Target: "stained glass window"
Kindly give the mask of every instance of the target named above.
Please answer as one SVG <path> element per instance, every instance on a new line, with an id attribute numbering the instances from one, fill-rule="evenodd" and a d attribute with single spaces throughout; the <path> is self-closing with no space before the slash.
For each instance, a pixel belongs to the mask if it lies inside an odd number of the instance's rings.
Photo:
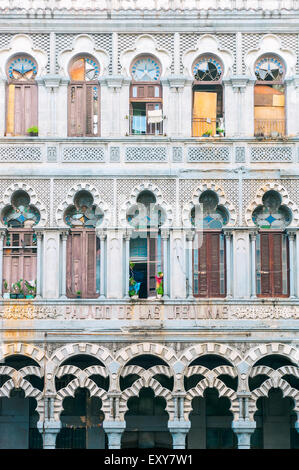
<path id="1" fill-rule="evenodd" d="M 10 79 L 17 80 L 34 80 L 37 73 L 37 65 L 33 58 L 29 56 L 17 56 L 10 60 L 8 64 L 7 72 Z"/>
<path id="2" fill-rule="evenodd" d="M 150 57 L 145 58 L 140 58 L 135 61 L 132 67 L 132 76 L 135 81 L 144 82 L 151 82 L 158 81 L 161 73 L 161 68 L 157 61 Z"/>
<path id="3" fill-rule="evenodd" d="M 70 69 L 70 77 L 72 81 L 92 81 L 97 79 L 99 74 L 99 66 L 96 61 L 92 58 L 88 57 L 81 57 L 75 59 L 72 63 Z"/>
<path id="4" fill-rule="evenodd" d="M 146 191 L 141 192 L 137 198 L 136 202 L 142 206 L 135 205 L 130 207 L 127 213 L 127 220 L 133 227 L 137 229 L 156 228 L 162 226 L 165 222 L 166 218 L 164 210 L 160 206 L 156 204 L 156 199 L 153 193 Z"/>
<path id="5" fill-rule="evenodd" d="M 223 68 L 219 60 L 212 56 L 201 56 L 194 66 L 193 69 L 194 79 L 201 81 L 219 81 L 221 77 L 223 72 Z"/>
<path id="6" fill-rule="evenodd" d="M 11 204 L 4 209 L 3 216 L 3 222 L 6 226 L 11 227 L 21 228 L 26 227 L 31 227 L 39 222 L 40 218 L 39 210 L 30 204 L 30 198 L 28 194 L 24 191 L 19 190 L 12 197 Z"/>
<path id="7" fill-rule="evenodd" d="M 282 229 L 289 225 L 292 219 L 291 211 L 285 206 L 281 204 L 281 196 L 275 190 L 270 190 L 264 194 L 262 202 L 264 204 L 259 206 L 253 211 L 252 218 L 253 222 L 261 229 Z"/>
<path id="8" fill-rule="evenodd" d="M 65 214 L 65 222 L 73 228 L 80 227 L 93 228 L 100 225 L 102 221 L 103 217 L 103 213 L 101 209 L 95 205 L 93 205 L 93 198 L 91 194 L 87 191 L 82 190 L 75 196 L 74 201 L 74 205 L 69 206 Z"/>
<path id="9" fill-rule="evenodd" d="M 258 60 L 255 66 L 255 74 L 258 80 L 267 81 L 277 81 L 282 80 L 284 72 L 284 67 L 280 59 L 274 56 L 264 56 Z"/>
<path id="10" fill-rule="evenodd" d="M 216 193 L 210 190 L 205 190 L 201 195 L 199 199 L 199 203 L 202 204 L 203 213 L 202 214 L 202 229 L 221 229 L 223 225 L 226 225 L 228 221 L 228 214 L 226 210 L 222 205 L 218 205 L 218 197 Z M 195 208 L 193 208 L 191 212 L 191 221 L 194 226 L 195 223 Z"/>

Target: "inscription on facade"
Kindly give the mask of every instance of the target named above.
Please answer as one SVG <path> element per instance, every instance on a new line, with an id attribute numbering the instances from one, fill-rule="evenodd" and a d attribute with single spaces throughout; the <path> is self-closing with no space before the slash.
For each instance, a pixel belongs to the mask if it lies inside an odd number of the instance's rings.
<path id="1" fill-rule="evenodd" d="M 266 305 L 257 306 L 243 305 L 208 305 L 204 304 L 196 305 L 162 305 L 158 304 L 114 305 L 47 305 L 35 304 L 31 302 L 22 301 L 17 303 L 7 302 L 0 305 L 0 318 L 4 320 L 33 320 L 37 319 L 78 320 L 111 320 L 140 321 L 155 320 L 159 321 L 176 320 L 201 320 L 210 319 L 214 320 L 221 319 L 223 320 L 228 319 L 294 319 L 299 318 L 299 306 L 289 305 L 282 306 Z"/>

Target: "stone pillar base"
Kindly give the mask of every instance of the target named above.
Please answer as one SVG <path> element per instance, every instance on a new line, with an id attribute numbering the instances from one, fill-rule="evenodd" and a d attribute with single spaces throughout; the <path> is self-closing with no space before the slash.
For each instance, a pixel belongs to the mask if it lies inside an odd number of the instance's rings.
<path id="1" fill-rule="evenodd" d="M 126 422 L 124 421 L 105 421 L 104 420 L 103 425 L 104 430 L 107 435 L 108 439 L 108 445 L 109 449 L 120 449 L 121 447 L 121 438 L 123 433 L 126 426 Z"/>
<path id="2" fill-rule="evenodd" d="M 39 432 L 42 434 L 43 438 L 43 448 L 46 449 L 55 449 L 56 447 L 56 438 L 61 428 L 61 422 L 56 421 L 52 420 L 47 420 L 43 423 L 44 422 L 38 422 L 37 425 Z"/>
<path id="3" fill-rule="evenodd" d="M 186 447 L 186 436 L 188 433 L 190 429 L 191 425 L 190 421 L 180 420 L 175 420 L 173 421 L 169 421 L 168 424 L 168 428 L 172 435 L 173 441 L 173 449 L 185 449 Z"/>
<path id="4" fill-rule="evenodd" d="M 233 431 L 237 434 L 238 442 L 238 449 L 250 449 L 250 442 L 251 436 L 255 430 L 256 426 L 256 422 L 255 421 L 251 421 L 248 419 L 240 419 L 242 420 L 234 421 L 232 423 L 232 427 Z"/>

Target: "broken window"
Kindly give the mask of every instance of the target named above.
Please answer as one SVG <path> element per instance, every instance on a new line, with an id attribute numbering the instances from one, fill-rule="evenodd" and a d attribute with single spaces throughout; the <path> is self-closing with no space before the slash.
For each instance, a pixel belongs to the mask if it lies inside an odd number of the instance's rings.
<path id="1" fill-rule="evenodd" d="M 26 54 L 13 57 L 8 63 L 7 70 L 7 76 L 6 117 L 6 136 L 21 136 L 30 134 L 30 132 L 37 134 L 38 117 L 37 104 L 37 85 L 35 80 L 37 73 L 37 65 L 34 59 Z"/>
<path id="2" fill-rule="evenodd" d="M 285 135 L 285 89 L 283 83 L 285 71 L 284 66 L 280 58 L 273 55 L 265 55 L 256 61 L 255 70 L 255 74 L 257 79 L 254 90 L 254 108 L 255 130 L 255 136 L 276 137 Z"/>
<path id="3" fill-rule="evenodd" d="M 192 135 L 195 137 L 207 136 L 219 134 L 223 135 L 224 131 L 223 114 L 223 91 L 221 81 L 223 73 L 223 66 L 219 59 L 211 55 L 203 55 L 197 60 L 193 66 L 194 83 L 193 90 L 193 108 Z"/>
<path id="4" fill-rule="evenodd" d="M 69 70 L 71 80 L 68 93 L 69 111 L 69 136 L 96 136 L 100 135 L 100 108 L 99 95 L 100 93 L 98 81 L 99 71 L 99 66 L 93 57 L 83 56 L 85 57 L 77 57 L 72 63 Z"/>
<path id="5" fill-rule="evenodd" d="M 130 90 L 130 133 L 136 135 L 157 135 L 162 134 L 163 130 L 162 99 L 162 88 L 160 83 L 161 67 L 155 58 L 151 57 L 139 57 L 133 64 L 131 69 L 132 83 Z"/>

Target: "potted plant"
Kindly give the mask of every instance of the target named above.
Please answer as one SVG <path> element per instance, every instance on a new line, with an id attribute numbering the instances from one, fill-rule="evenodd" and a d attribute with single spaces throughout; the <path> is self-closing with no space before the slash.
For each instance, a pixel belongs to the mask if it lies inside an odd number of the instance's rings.
<path id="1" fill-rule="evenodd" d="M 79 290 L 75 292 L 77 293 L 76 294 L 77 298 L 81 298 L 81 291 Z"/>
<path id="2" fill-rule="evenodd" d="M 25 296 L 22 284 L 23 280 L 24 279 L 20 279 L 20 280 L 15 283 L 15 284 L 17 288 L 17 298 L 22 299 L 26 298 L 25 297 Z"/>
<path id="3" fill-rule="evenodd" d="M 16 284 L 17 283 L 12 283 L 11 285 L 10 298 L 12 299 L 16 299 L 18 294 L 18 288 Z"/>
<path id="4" fill-rule="evenodd" d="M 219 127 L 217 127 L 216 130 L 217 134 L 221 137 L 225 136 L 224 135 L 224 129 L 223 129 Z"/>
<path id="5" fill-rule="evenodd" d="M 204 137 L 210 137 L 213 133 L 212 129 L 208 129 L 204 132 L 205 133 L 201 135 Z"/>
<path id="6" fill-rule="evenodd" d="M 155 276 L 156 280 L 156 294 L 158 299 L 159 299 L 163 296 L 164 292 L 163 285 L 163 273 L 161 272 L 156 273 L 159 275 Z"/>
<path id="7" fill-rule="evenodd" d="M 135 263 L 130 262 L 129 265 L 130 274 L 129 283 L 129 296 L 134 300 L 138 299 L 139 297 L 140 283 L 137 282 L 134 278 L 134 274 L 133 269 L 135 265 Z"/>
<path id="8" fill-rule="evenodd" d="M 29 128 L 28 128 L 26 132 L 31 136 L 37 136 L 38 134 L 38 128 L 37 126 L 33 126 Z"/>
<path id="9" fill-rule="evenodd" d="M 4 289 L 3 298 L 5 299 L 9 299 L 10 297 L 10 292 L 8 290 L 8 284 L 7 280 L 4 279 L 3 285 Z"/>
<path id="10" fill-rule="evenodd" d="M 25 280 L 24 282 L 27 290 L 27 294 L 25 296 L 26 300 L 27 299 L 35 298 L 36 294 L 36 280 L 29 281 Z"/>

